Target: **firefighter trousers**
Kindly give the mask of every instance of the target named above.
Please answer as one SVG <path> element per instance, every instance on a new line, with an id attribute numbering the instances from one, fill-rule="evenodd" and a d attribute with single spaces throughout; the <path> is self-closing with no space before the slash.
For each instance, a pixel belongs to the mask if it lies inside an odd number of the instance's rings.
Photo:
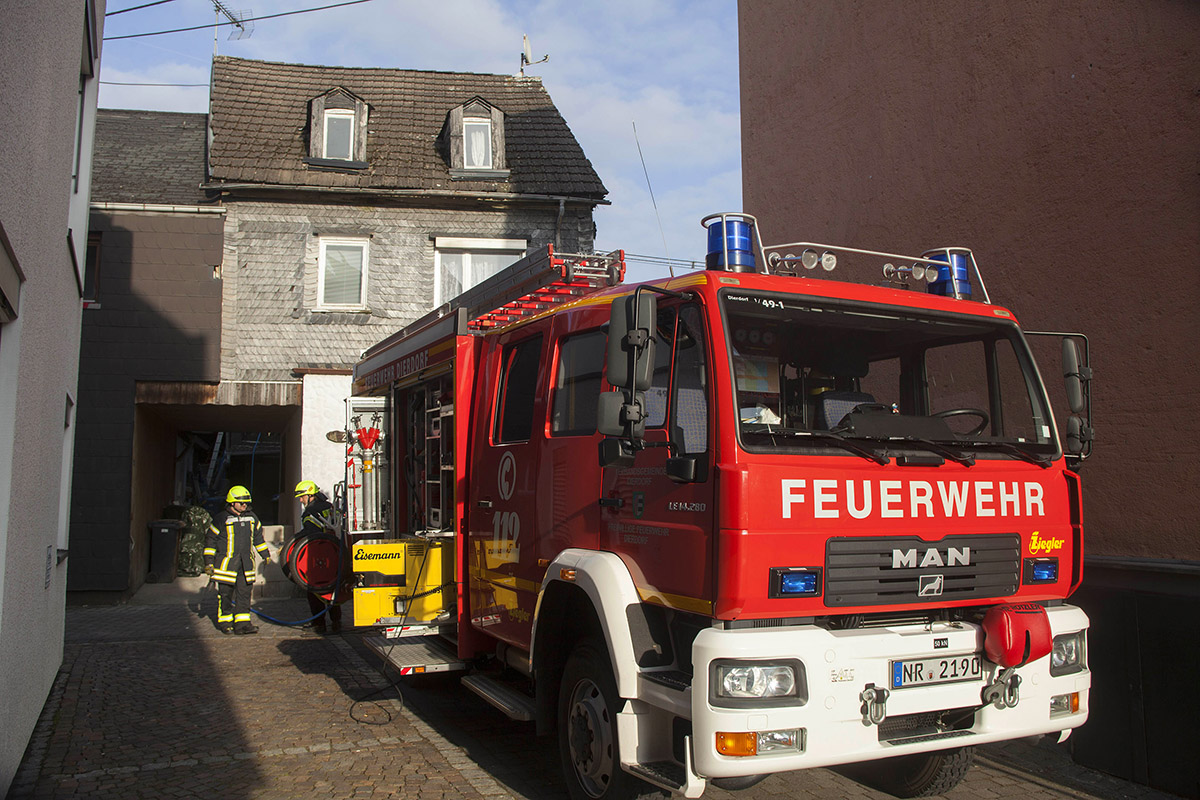
<path id="1" fill-rule="evenodd" d="M 238 623 L 249 623 L 251 619 L 250 605 L 251 591 L 251 586 L 243 574 L 239 571 L 233 583 L 217 582 L 218 607 L 217 612 L 217 623 L 218 627 L 230 626 Z"/>

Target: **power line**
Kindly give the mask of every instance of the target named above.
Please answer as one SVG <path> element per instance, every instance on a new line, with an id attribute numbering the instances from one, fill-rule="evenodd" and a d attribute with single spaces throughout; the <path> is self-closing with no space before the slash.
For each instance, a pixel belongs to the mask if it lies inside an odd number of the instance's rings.
<path id="1" fill-rule="evenodd" d="M 624 254 L 626 262 L 637 262 L 652 265 L 693 270 L 702 269 L 706 268 L 705 263 L 696 261 L 676 258 L 647 255 L 633 254 L 628 252 Z"/>
<path id="2" fill-rule="evenodd" d="M 129 11 L 133 11 L 164 4 L 169 2 L 173 2 L 175 0 L 155 0 L 155 2 L 146 3 L 142 5 L 132 7 L 115 11 L 107 12 L 105 18 L 125 13 Z"/>
<path id="3" fill-rule="evenodd" d="M 373 0 L 347 0 L 347 1 L 324 6 L 243 19 L 236 22 L 228 22 L 200 25 L 170 30 L 108 37 L 104 37 L 103 41 L 109 41 L 161 35 L 205 29 L 218 26 L 223 26 L 295 15 L 370 2 Z"/>

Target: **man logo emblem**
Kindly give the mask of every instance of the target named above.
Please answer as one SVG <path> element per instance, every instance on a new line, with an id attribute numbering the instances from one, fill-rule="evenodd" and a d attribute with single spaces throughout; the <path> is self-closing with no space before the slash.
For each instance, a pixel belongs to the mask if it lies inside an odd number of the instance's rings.
<path id="1" fill-rule="evenodd" d="M 943 593 L 944 575 L 927 575 L 919 577 L 918 597 L 941 596 Z"/>

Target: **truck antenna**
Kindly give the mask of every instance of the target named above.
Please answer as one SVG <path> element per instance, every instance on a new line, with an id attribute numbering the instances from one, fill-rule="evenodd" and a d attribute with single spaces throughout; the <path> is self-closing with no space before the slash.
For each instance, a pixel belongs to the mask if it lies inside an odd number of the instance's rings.
<path id="1" fill-rule="evenodd" d="M 675 275 L 673 266 L 669 259 L 669 249 L 665 237 L 665 232 L 662 225 L 660 216 L 654 196 L 648 172 L 637 133 L 635 120 L 632 124 L 635 141 L 645 176 L 650 196 L 655 212 L 658 225 L 663 242 L 665 255 L 670 277 L 674 278 Z"/>

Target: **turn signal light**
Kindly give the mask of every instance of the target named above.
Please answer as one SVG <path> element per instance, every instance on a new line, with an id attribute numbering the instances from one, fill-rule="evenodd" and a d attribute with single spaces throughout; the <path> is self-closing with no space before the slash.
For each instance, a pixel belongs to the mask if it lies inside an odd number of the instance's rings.
<path id="1" fill-rule="evenodd" d="M 1078 692 L 1055 696 L 1051 697 L 1050 712 L 1051 717 L 1063 716 L 1078 713 L 1080 701 Z"/>
<path id="2" fill-rule="evenodd" d="M 717 752 L 722 755 L 736 757 L 763 755 L 784 752 L 804 752 L 805 728 L 797 729 L 756 732 L 719 732 L 715 734 Z"/>
<path id="3" fill-rule="evenodd" d="M 753 756 L 757 754 L 757 734 L 753 732 L 718 732 L 715 734 L 716 740 L 716 749 L 719 754 L 727 756 Z"/>

